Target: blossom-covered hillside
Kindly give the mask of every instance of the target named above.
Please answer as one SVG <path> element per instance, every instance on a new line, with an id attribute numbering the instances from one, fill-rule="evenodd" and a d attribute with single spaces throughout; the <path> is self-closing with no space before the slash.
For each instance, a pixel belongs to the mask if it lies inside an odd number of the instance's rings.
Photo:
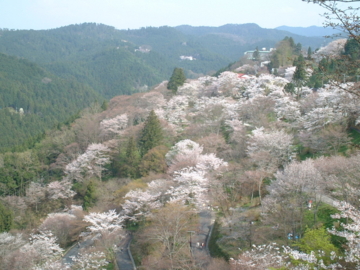
<path id="1" fill-rule="evenodd" d="M 124 238 L 127 230 L 135 230 L 134 254 L 137 262 L 147 269 L 156 269 L 160 262 L 176 269 L 194 263 L 187 245 L 189 232 L 196 232 L 199 211 L 206 211 L 216 216 L 218 228 L 223 236 L 215 240 L 217 248 L 233 258 L 230 267 L 254 261 L 258 268 L 265 267 L 294 267 L 299 264 L 290 260 L 289 254 L 305 264 L 315 263 L 331 265 L 349 259 L 352 265 L 359 265 L 353 241 L 341 245 L 328 237 L 325 229 L 321 239 L 330 245 L 329 254 L 313 254 L 311 245 L 303 240 L 317 228 L 332 228 L 331 214 L 338 212 L 331 204 L 338 201 L 344 201 L 358 207 L 358 178 L 360 174 L 359 158 L 355 141 L 360 120 L 359 100 L 345 89 L 357 87 L 352 83 L 344 83 L 339 87 L 329 84 L 316 90 L 304 86 L 291 93 L 284 90 L 289 80 L 272 75 L 242 76 L 228 70 L 217 77 L 208 76 L 188 81 L 178 89 L 176 95 L 166 89 L 165 81 L 149 92 L 112 98 L 104 112 L 95 105 L 86 110 L 70 127 L 52 131 L 32 152 L 47 172 L 29 183 L 24 197 L 3 189 L 2 200 L 14 214 L 14 226 L 19 229 L 36 229 L 27 241 L 26 231 L 22 234 L 14 232 L 0 234 L 1 265 L 3 269 L 20 269 L 25 262 L 30 263 L 28 269 L 75 269 L 81 264 L 104 266 L 105 260 L 115 262 L 117 246 Z M 94 248 L 84 250 L 69 264 L 64 265 L 59 256 L 65 248 L 78 241 L 82 242 L 81 237 L 95 237 Z M 267 252 L 271 258 L 273 246 L 267 246 L 243 253 L 252 244 L 268 244 L 272 242 L 283 244 L 295 243 L 302 253 L 295 256 L 295 251 L 289 248 L 282 253 L 275 251 L 280 260 L 258 260 L 257 256 Z M 329 233 L 340 236 L 345 234 L 334 227 Z M 29 221 L 29 214 L 42 218 L 38 222 Z M 357 232 L 356 228 L 343 225 L 351 232 Z M 166 230 L 158 231 L 159 221 Z M 358 218 L 349 216 L 356 224 Z M 40 241 L 47 241 L 47 246 L 42 245 Z M 215 255 L 213 245 L 209 250 Z M 178 216 L 169 213 L 183 213 Z"/>

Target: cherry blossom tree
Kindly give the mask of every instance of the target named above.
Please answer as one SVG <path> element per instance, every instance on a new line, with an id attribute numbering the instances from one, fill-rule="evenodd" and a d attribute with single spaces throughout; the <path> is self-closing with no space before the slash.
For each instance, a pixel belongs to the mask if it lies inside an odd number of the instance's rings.
<path id="1" fill-rule="evenodd" d="M 101 174 L 103 170 L 105 170 L 104 166 L 110 162 L 109 154 L 109 148 L 102 144 L 90 144 L 84 154 L 77 157 L 77 159 L 67 165 L 65 169 L 65 173 L 70 180 L 74 180 L 80 182 L 81 182 L 94 176 L 101 180 Z"/>
<path id="2" fill-rule="evenodd" d="M 123 131 L 128 125 L 128 119 L 129 121 L 127 114 L 123 114 L 109 119 L 105 119 L 100 122 L 100 127 L 101 131 L 104 136 L 111 134 L 113 134 L 120 135 Z"/>
<path id="3" fill-rule="evenodd" d="M 157 188 L 159 181 L 152 181 L 149 185 L 147 189 L 143 191 L 139 189 L 129 191 L 125 196 L 125 201 L 122 205 L 123 211 L 122 209 L 122 214 L 124 217 L 124 219 L 134 222 L 138 222 L 144 220 L 144 218 L 150 215 L 151 210 L 160 208 L 164 202 L 160 202 L 160 198 L 162 197 L 163 191 Z"/>
<path id="4" fill-rule="evenodd" d="M 307 208 L 307 202 L 312 199 L 315 210 L 320 200 L 323 193 L 324 181 L 322 175 L 316 168 L 313 160 L 309 159 L 302 162 L 293 161 L 285 167 L 283 171 L 279 171 L 275 174 L 276 180 L 272 182 L 268 188 L 269 195 L 263 199 L 262 207 L 264 222 L 277 227 L 277 231 L 282 234 L 281 236 L 285 238 L 289 232 L 295 235 L 301 234 L 303 230 L 303 215 Z"/>
<path id="5" fill-rule="evenodd" d="M 29 243 L 26 244 L 20 248 L 18 256 L 22 256 L 21 260 L 27 263 L 28 267 L 37 265 L 41 265 L 48 261 L 50 261 L 60 257 L 63 253 L 63 249 L 57 243 L 57 239 L 51 232 L 47 231 L 41 231 L 37 234 L 31 234 L 29 239 Z"/>
<path id="6" fill-rule="evenodd" d="M 26 194 L 25 201 L 30 205 L 35 205 L 36 210 L 37 212 L 37 206 L 39 202 L 45 199 L 46 193 L 46 187 L 45 187 L 39 183 L 33 182 L 31 182 L 29 186 L 26 189 Z"/>
<path id="7" fill-rule="evenodd" d="M 60 199 L 65 199 L 72 198 L 76 193 L 70 188 L 72 188 L 72 184 L 70 180 L 69 179 L 65 177 L 60 181 L 56 181 L 49 183 L 46 189 L 47 193 L 49 199 L 53 200 Z"/>
<path id="8" fill-rule="evenodd" d="M 93 233 L 99 233 L 101 234 L 107 232 L 111 233 L 121 231 L 123 227 L 122 223 L 123 225 L 124 218 L 118 214 L 117 214 L 115 210 L 110 210 L 107 212 L 101 213 L 97 213 L 93 212 L 88 215 L 84 216 L 84 221 L 89 222 L 91 225 L 86 228 L 91 231 Z"/>
<path id="9" fill-rule="evenodd" d="M 287 164 L 293 157 L 295 153 L 293 146 L 293 136 L 287 133 L 283 130 L 271 130 L 267 131 L 262 127 L 253 130 L 249 142 L 247 149 L 248 155 L 252 158 L 263 152 L 267 153 L 273 158 L 260 167 L 264 168 L 261 170 L 269 170 L 271 171 L 273 167 L 277 168 L 281 165 Z"/>
<path id="10" fill-rule="evenodd" d="M 329 231 L 331 234 L 343 237 L 347 240 L 346 247 L 345 256 L 344 258 L 346 262 L 350 262 L 356 265 L 356 269 L 360 269 L 360 239 L 359 235 L 360 229 L 360 211 L 353 206 L 345 202 L 335 202 L 335 206 L 341 211 L 339 214 L 332 215 L 333 218 L 338 219 L 342 218 L 348 220 L 350 219 L 353 222 L 341 222 L 342 230 L 336 229 L 338 228 L 333 228 Z"/>
<path id="11" fill-rule="evenodd" d="M 232 257 L 230 260 L 231 270 L 259 270 L 276 268 L 289 267 L 290 263 L 287 261 L 288 257 L 283 255 L 281 249 L 274 243 L 270 243 L 272 244 L 255 246 L 251 250 L 241 253 L 238 259 L 234 260 Z"/>
<path id="12" fill-rule="evenodd" d="M 106 260 L 105 254 L 102 252 L 92 252 L 90 253 L 82 253 L 77 256 L 75 256 L 71 257 L 73 262 L 71 269 L 75 270 L 90 269 L 96 270 L 99 269 L 105 269 L 105 267 L 108 263 Z"/>
<path id="13" fill-rule="evenodd" d="M 64 247 L 71 241 L 70 236 L 71 227 L 76 219 L 76 216 L 73 215 L 68 213 L 50 213 L 47 217 L 39 227 L 40 232 L 41 231 L 47 231 L 52 232 L 54 236 L 58 239 L 58 243 L 63 247 Z"/>
<path id="14" fill-rule="evenodd" d="M 9 261 L 9 254 L 10 254 L 16 250 L 17 250 L 22 246 L 26 244 L 26 242 L 23 238 L 23 234 L 13 234 L 6 232 L 4 232 L 0 234 L 0 263 L 1 268 L 5 268 L 5 264 L 8 259 Z"/>

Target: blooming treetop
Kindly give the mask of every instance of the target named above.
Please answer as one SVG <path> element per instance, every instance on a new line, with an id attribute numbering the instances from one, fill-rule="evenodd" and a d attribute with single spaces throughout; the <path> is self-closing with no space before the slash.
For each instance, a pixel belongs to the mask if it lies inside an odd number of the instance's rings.
<path id="1" fill-rule="evenodd" d="M 123 114 L 109 119 L 105 119 L 100 122 L 100 128 L 102 132 L 102 133 L 107 134 L 112 134 L 110 133 L 117 134 L 121 134 L 123 130 L 127 127 L 128 123 L 128 118 L 127 114 Z"/>
<path id="2" fill-rule="evenodd" d="M 124 220 L 124 218 L 118 214 L 117 214 L 115 210 L 109 210 L 108 212 L 100 213 L 96 213 L 94 212 L 89 214 L 84 217 L 84 221 L 91 223 L 91 225 L 87 227 L 91 232 L 96 233 L 111 233 L 120 230 L 122 230 L 122 224 Z"/>
<path id="3" fill-rule="evenodd" d="M 41 263 L 59 257 L 63 253 L 63 249 L 56 243 L 57 239 L 51 232 L 47 231 L 40 231 L 40 234 L 31 234 L 29 239 L 29 243 L 26 244 L 20 248 L 20 252 L 27 254 L 31 254 L 34 259 L 39 263 Z"/>
<path id="4" fill-rule="evenodd" d="M 257 128 L 252 131 L 252 135 L 250 136 L 249 143 L 247 149 L 249 156 L 252 156 L 260 152 L 266 152 L 270 154 L 270 156 L 274 158 L 274 163 L 277 167 L 282 164 L 285 164 L 291 160 L 294 155 L 293 142 L 293 136 L 287 133 L 283 130 L 274 130 L 266 131 L 262 126 L 261 128 Z"/>
<path id="5" fill-rule="evenodd" d="M 77 157 L 77 159 L 67 165 L 65 169 L 65 173 L 69 179 L 81 182 L 85 179 L 92 177 L 90 176 L 95 176 L 101 179 L 101 174 L 104 169 L 104 165 L 109 164 L 110 160 L 108 152 L 110 151 L 109 148 L 102 144 L 90 144 L 84 154 Z"/>
<path id="6" fill-rule="evenodd" d="M 76 193 L 70 188 L 72 188 L 72 184 L 69 179 L 65 177 L 60 181 L 56 181 L 49 183 L 46 190 L 48 194 L 48 196 L 51 200 L 62 199 L 72 198 Z"/>

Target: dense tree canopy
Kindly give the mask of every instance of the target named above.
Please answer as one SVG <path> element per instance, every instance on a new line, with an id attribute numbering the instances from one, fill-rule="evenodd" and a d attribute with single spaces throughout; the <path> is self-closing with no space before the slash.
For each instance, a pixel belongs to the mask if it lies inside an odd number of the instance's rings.
<path id="1" fill-rule="evenodd" d="M 175 68 L 169 81 L 167 87 L 167 89 L 172 90 L 173 93 L 176 93 L 178 88 L 178 87 L 183 85 L 186 79 L 183 69 L 179 68 Z"/>
<path id="2" fill-rule="evenodd" d="M 146 120 L 144 124 L 144 127 L 141 133 L 139 140 L 139 145 L 141 153 L 142 157 L 143 156 L 151 149 L 163 143 L 163 133 L 161 125 L 159 120 L 157 116 L 154 111 L 155 110 L 152 110 Z"/>

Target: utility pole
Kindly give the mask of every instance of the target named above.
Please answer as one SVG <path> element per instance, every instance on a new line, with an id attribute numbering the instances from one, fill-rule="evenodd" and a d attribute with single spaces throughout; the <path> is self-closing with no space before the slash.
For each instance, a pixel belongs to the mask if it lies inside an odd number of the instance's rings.
<path id="1" fill-rule="evenodd" d="M 186 232 L 190 233 L 190 238 L 189 245 L 190 251 L 192 254 L 192 234 L 195 234 L 195 231 L 188 231 Z"/>

